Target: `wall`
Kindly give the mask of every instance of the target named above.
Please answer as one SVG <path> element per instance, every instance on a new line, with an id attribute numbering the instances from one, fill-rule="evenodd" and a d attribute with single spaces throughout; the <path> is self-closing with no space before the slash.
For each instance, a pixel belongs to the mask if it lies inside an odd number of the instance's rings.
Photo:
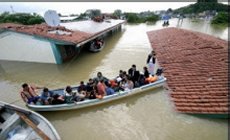
<path id="1" fill-rule="evenodd" d="M 32 62 L 51 63 L 56 63 L 56 61 L 53 53 L 51 44 L 48 40 L 44 40 L 44 39 L 32 36 L 14 32 L 10 31 L 6 31 L 1 33 L 0 34 L 0 59 L 4 60 L 23 61 Z"/>

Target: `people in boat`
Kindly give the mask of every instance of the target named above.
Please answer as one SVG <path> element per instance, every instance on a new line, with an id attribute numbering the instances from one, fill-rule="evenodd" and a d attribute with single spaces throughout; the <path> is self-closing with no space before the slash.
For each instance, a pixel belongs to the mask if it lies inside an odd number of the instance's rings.
<path id="1" fill-rule="evenodd" d="M 54 93 L 51 91 L 49 91 L 49 89 L 45 87 L 43 90 L 43 93 L 42 91 L 40 98 L 41 96 L 42 104 L 47 104 L 45 105 L 49 104 L 48 100 L 49 98 L 53 98 Z"/>
<path id="2" fill-rule="evenodd" d="M 105 83 L 106 89 L 105 87 L 106 95 L 111 95 L 115 93 L 114 89 L 110 87 L 112 86 L 111 85 L 110 82 L 106 81 Z"/>
<path id="3" fill-rule="evenodd" d="M 104 82 L 104 79 L 101 79 L 97 84 L 97 93 L 96 97 L 100 99 L 102 99 L 106 94 L 106 89 L 105 91 L 106 87 L 106 86 Z"/>
<path id="4" fill-rule="evenodd" d="M 91 78 L 90 78 L 87 83 L 86 88 L 86 92 L 88 96 L 94 89 L 95 83 L 93 79 Z"/>
<path id="5" fill-rule="evenodd" d="M 95 47 L 96 49 L 100 49 L 102 46 L 103 45 L 103 41 L 100 39 L 96 39 L 95 42 Z"/>
<path id="6" fill-rule="evenodd" d="M 96 98 L 97 92 L 97 85 L 95 85 L 94 84 L 93 89 L 90 93 L 88 98 L 91 99 L 96 99 L 97 97 Z"/>
<path id="7" fill-rule="evenodd" d="M 152 83 L 156 81 L 161 78 L 161 74 L 163 73 L 163 69 L 157 69 L 157 71 L 155 75 L 154 76 L 150 75 L 147 79 L 146 77 L 146 82 L 148 83 Z"/>
<path id="8" fill-rule="evenodd" d="M 75 101 L 73 100 L 77 100 L 76 97 L 76 92 L 73 92 L 72 87 L 70 86 L 66 86 L 66 88 L 64 90 L 64 96 L 65 102 L 69 103 Z"/>
<path id="9" fill-rule="evenodd" d="M 81 81 L 79 86 L 78 89 L 78 93 L 79 93 L 86 96 L 87 97 L 88 97 L 87 94 L 88 96 L 87 91 L 87 87 L 84 83 L 84 81 Z"/>
<path id="10" fill-rule="evenodd" d="M 53 98 L 48 98 L 48 100 L 49 104 L 54 105 L 66 103 L 66 101 L 64 97 L 65 96 L 57 95 L 59 94 L 55 94 L 54 93 Z"/>
<path id="11" fill-rule="evenodd" d="M 101 72 L 98 72 L 97 75 L 98 76 L 94 78 L 94 80 L 96 83 L 96 85 L 99 81 L 103 80 L 105 83 L 105 81 L 109 81 L 109 79 L 108 78 L 103 76 Z"/>
<path id="12" fill-rule="evenodd" d="M 36 104 L 37 101 L 40 97 L 36 92 L 37 89 L 41 89 L 44 87 L 33 86 L 27 84 L 27 83 L 23 83 L 25 84 L 22 84 L 22 90 L 20 92 L 21 97 L 23 100 L 25 102 L 29 104 Z"/>
<path id="13" fill-rule="evenodd" d="M 156 54 L 154 50 L 153 49 L 149 55 L 148 54 L 147 61 L 148 69 L 150 74 L 153 75 L 154 75 L 154 71 L 156 58 Z"/>
<path id="14" fill-rule="evenodd" d="M 144 73 L 141 72 L 140 74 L 139 81 L 138 79 L 139 86 L 142 86 L 146 84 L 145 79 Z"/>
<path id="15" fill-rule="evenodd" d="M 138 87 L 139 85 L 138 81 L 140 76 L 140 73 L 137 69 L 136 71 L 136 66 L 134 63 L 132 66 L 128 71 L 129 76 L 130 78 L 133 82 L 135 87 Z"/>
<path id="16" fill-rule="evenodd" d="M 121 83 L 120 88 L 121 86 L 121 90 L 122 88 L 125 92 L 126 91 L 130 90 L 134 88 L 134 84 L 130 76 L 125 76 Z"/>
<path id="17" fill-rule="evenodd" d="M 67 86 L 65 90 L 66 94 L 65 92 L 65 99 L 67 103 L 70 103 L 74 101 L 83 101 L 85 99 L 86 95 L 86 91 L 80 91 L 82 92 L 74 91 L 73 91 L 71 86 Z"/>
<path id="18" fill-rule="evenodd" d="M 148 78 L 150 74 L 148 69 L 145 65 L 143 68 L 143 73 L 145 78 Z"/>

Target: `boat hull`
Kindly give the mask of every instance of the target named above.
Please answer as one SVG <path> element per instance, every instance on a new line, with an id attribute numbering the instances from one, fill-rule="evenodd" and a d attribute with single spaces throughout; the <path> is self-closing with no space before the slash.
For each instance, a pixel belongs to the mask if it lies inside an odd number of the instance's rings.
<path id="1" fill-rule="evenodd" d="M 27 104 L 27 107 L 35 111 L 55 111 L 70 110 L 79 109 L 94 106 L 110 102 L 123 98 L 134 95 L 139 94 L 142 92 L 146 91 L 163 86 L 163 85 L 166 80 L 166 78 L 163 78 L 153 83 L 148 84 L 134 89 L 129 91 L 116 92 L 115 94 L 107 96 L 103 96 L 105 97 L 102 99 L 97 99 L 87 100 L 79 102 L 69 103 L 70 104 L 64 103 L 66 104 L 52 105 L 35 105 Z"/>
<path id="2" fill-rule="evenodd" d="M 13 139 L 13 138 L 17 138 L 20 136 L 21 139 L 27 140 L 34 139 L 41 140 L 45 138 L 47 139 L 56 140 L 61 140 L 60 136 L 50 122 L 45 118 L 39 114 L 35 112 L 26 109 L 0 101 L 0 106 L 1 110 L 0 114 L 2 119 L 4 120 L 0 125 L 1 130 L 0 135 L 0 139 L 2 140 L 6 139 L 10 137 Z"/>

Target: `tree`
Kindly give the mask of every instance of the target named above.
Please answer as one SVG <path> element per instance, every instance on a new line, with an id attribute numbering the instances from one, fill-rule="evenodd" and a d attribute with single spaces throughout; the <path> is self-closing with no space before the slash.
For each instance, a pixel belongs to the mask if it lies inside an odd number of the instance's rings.
<path id="1" fill-rule="evenodd" d="M 0 23 L 5 23 L 10 22 L 24 24 L 24 25 L 39 24 L 45 21 L 44 20 L 42 17 L 35 13 L 31 14 L 27 13 L 12 13 L 14 14 L 6 13 L 6 12 L 0 15 Z"/>
<path id="2" fill-rule="evenodd" d="M 85 14 L 91 18 L 93 18 L 97 16 L 100 16 L 101 15 L 101 11 L 98 9 L 90 9 L 86 11 Z"/>
<path id="3" fill-rule="evenodd" d="M 212 19 L 211 24 L 215 24 L 228 25 L 229 27 L 228 22 L 229 18 L 230 18 L 228 13 L 224 12 L 219 12 L 218 15 L 217 15 Z"/>
<path id="4" fill-rule="evenodd" d="M 140 20 L 136 13 L 125 13 L 127 21 L 127 22 L 132 23 L 139 23 L 140 21 Z"/>
<path id="5" fill-rule="evenodd" d="M 118 9 L 116 10 L 115 10 L 113 14 L 115 16 L 119 18 L 117 19 L 120 19 L 122 14 L 122 11 Z"/>

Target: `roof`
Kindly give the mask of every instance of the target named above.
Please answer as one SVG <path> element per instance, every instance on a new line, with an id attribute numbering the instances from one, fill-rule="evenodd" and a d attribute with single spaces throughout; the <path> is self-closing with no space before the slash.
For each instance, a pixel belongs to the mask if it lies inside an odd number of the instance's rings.
<path id="1" fill-rule="evenodd" d="M 228 42 L 224 40 L 208 35 L 196 32 L 194 32 L 182 29 L 172 28 L 167 28 L 162 30 L 152 31 L 147 33 L 152 47 L 156 52 L 158 61 L 161 67 L 165 68 L 164 74 L 168 80 L 167 84 L 170 89 L 170 95 L 175 107 L 178 112 L 198 114 L 228 114 L 228 62 L 229 64 L 228 55 Z"/>
<path id="2" fill-rule="evenodd" d="M 106 20 L 103 22 L 95 22 L 92 20 L 87 20 L 75 22 L 61 23 L 61 26 L 63 26 L 70 30 L 74 30 L 72 31 L 78 30 L 80 31 L 89 33 L 94 34 L 105 30 L 120 24 L 124 23 L 124 20 L 117 20 L 109 19 L 111 20 Z"/>
<path id="3" fill-rule="evenodd" d="M 48 26 L 47 24 L 43 23 L 44 24 L 28 25 L 24 25 L 12 23 L 6 23 L 0 24 L 0 28 L 2 29 L 9 30 L 17 32 L 24 33 L 31 35 L 35 35 L 60 41 L 64 41 L 76 44 L 83 42 L 95 37 L 101 33 L 105 32 L 125 22 L 124 20 L 110 20 L 110 22 L 106 21 L 98 23 L 99 22 L 89 21 L 83 21 L 67 23 L 61 23 L 61 26 L 55 27 Z"/>
<path id="4" fill-rule="evenodd" d="M 63 20 L 73 20 L 79 17 L 77 16 L 67 16 L 65 17 L 60 17 L 61 22 Z"/>
<path id="5" fill-rule="evenodd" d="M 27 25 L 23 25 L 11 23 L 3 23 L 5 24 L 0 24 L 0 28 L 7 30 L 23 33 L 25 33 L 31 35 L 35 35 L 47 38 L 64 41 L 69 42 L 76 44 L 92 36 L 92 34 L 80 31 L 74 30 L 76 31 L 69 30 L 62 26 L 56 27 L 52 27 L 45 24 Z M 62 32 L 66 32 L 66 34 L 61 34 L 51 33 L 47 33 L 55 30 L 62 31 Z"/>

